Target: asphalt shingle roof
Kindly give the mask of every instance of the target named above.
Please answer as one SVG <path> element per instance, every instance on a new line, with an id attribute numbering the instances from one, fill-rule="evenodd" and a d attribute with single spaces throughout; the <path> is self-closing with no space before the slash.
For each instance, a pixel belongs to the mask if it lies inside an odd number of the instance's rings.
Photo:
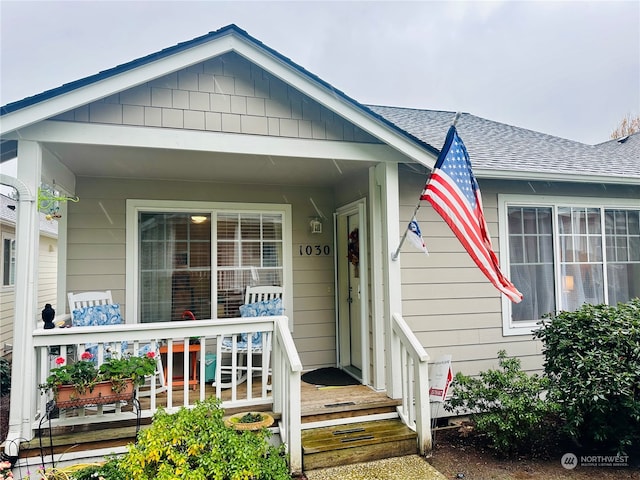
<path id="1" fill-rule="evenodd" d="M 456 125 L 458 131 L 468 150 L 474 169 L 499 170 L 556 174 L 575 174 L 605 176 L 626 176 L 640 179 L 640 133 L 632 134 L 624 142 L 613 140 L 597 145 L 588 145 L 542 133 L 489 120 L 467 113 L 462 113 Z M 447 132 L 455 117 L 455 112 L 413 109 L 409 108 L 367 105 L 368 108 L 413 136 L 439 149 L 444 142 Z"/>

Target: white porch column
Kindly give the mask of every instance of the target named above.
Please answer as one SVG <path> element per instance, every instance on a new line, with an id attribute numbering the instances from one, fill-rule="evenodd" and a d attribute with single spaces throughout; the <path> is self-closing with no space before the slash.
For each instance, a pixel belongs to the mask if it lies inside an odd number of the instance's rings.
<path id="1" fill-rule="evenodd" d="M 385 288 L 383 294 L 384 301 L 383 312 L 384 329 L 386 378 L 386 388 L 388 395 L 392 398 L 400 398 L 402 394 L 401 376 L 393 371 L 392 359 L 400 358 L 399 353 L 400 345 L 392 343 L 391 326 L 393 312 L 402 315 L 401 281 L 400 262 L 391 260 L 391 256 L 397 247 L 400 238 L 399 225 L 399 193 L 397 164 L 391 163 L 380 163 L 375 168 L 376 182 L 379 187 L 379 194 L 380 216 L 381 234 L 382 282 Z M 380 282 L 375 281 L 374 285 Z"/>
<path id="2" fill-rule="evenodd" d="M 9 430 L 5 447 L 5 453 L 10 456 L 17 456 L 20 439 L 31 439 L 38 392 L 35 383 L 35 362 L 32 333 L 37 324 L 35 304 L 37 297 L 37 281 L 39 237 L 39 221 L 37 196 L 40 183 L 42 163 L 42 149 L 39 143 L 31 141 L 18 141 L 17 180 L 26 190 L 20 195 L 17 213 L 16 236 L 16 264 L 14 330 L 14 347 L 12 361 L 12 384 L 10 404 Z"/>

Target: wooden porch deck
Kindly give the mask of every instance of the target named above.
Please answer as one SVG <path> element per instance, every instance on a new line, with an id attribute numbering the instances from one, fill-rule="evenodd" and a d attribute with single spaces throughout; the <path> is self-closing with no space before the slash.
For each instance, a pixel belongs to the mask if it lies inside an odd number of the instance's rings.
<path id="1" fill-rule="evenodd" d="M 301 386 L 301 408 L 303 428 L 305 424 L 335 421 L 375 414 L 393 413 L 401 401 L 388 398 L 385 392 L 377 392 L 364 385 L 333 387 L 317 387 L 302 381 Z M 45 422 L 42 429 L 42 445 L 44 456 L 50 458 L 51 453 L 62 454 L 69 452 L 121 447 L 135 440 L 136 420 L 132 419 L 97 423 L 79 423 L 74 425 L 56 426 L 51 429 L 51 436 Z M 22 444 L 20 450 L 20 458 L 41 456 L 40 439 L 36 437 L 30 442 Z M 184 389 L 180 387 L 172 390 L 172 406 L 178 407 L 184 404 Z M 167 401 L 167 391 L 157 396 L 155 405 L 166 407 Z M 193 403 L 199 399 L 199 390 L 188 390 L 189 402 Z M 258 397 L 261 390 L 261 382 L 255 380 L 252 385 L 252 392 Z M 142 410 L 150 408 L 150 397 L 141 397 L 140 402 Z M 271 406 L 267 405 L 251 407 L 251 411 L 263 411 L 273 414 L 270 410 Z M 225 408 L 225 415 L 232 415 L 248 408 Z M 215 395 L 215 389 L 210 384 L 205 387 L 207 398 Z M 146 428 L 151 422 L 151 418 L 141 418 L 141 429 Z M 231 390 L 222 390 L 222 400 L 231 399 Z M 238 395 L 246 393 L 247 383 L 238 386 Z M 132 412 L 132 404 L 122 407 L 122 412 Z M 68 419 L 72 417 L 75 413 L 73 409 L 66 411 Z M 91 412 L 85 414 L 90 417 Z"/>

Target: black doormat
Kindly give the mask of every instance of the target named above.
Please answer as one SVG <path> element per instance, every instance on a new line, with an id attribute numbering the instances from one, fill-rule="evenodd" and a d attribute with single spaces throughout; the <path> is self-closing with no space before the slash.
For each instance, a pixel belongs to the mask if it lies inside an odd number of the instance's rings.
<path id="1" fill-rule="evenodd" d="M 345 372 L 335 367 L 327 367 L 314 370 L 303 374 L 301 378 L 304 382 L 316 385 L 327 386 L 336 386 L 359 385 L 360 382 Z"/>

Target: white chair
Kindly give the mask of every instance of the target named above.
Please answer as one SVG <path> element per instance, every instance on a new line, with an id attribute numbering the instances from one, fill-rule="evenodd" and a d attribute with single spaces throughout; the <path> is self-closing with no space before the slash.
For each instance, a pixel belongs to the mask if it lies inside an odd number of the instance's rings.
<path id="1" fill-rule="evenodd" d="M 217 346 L 217 361 L 216 378 L 211 386 L 219 384 L 221 388 L 229 388 L 242 383 L 247 380 L 248 375 L 257 372 L 262 373 L 263 387 L 268 388 L 267 384 L 271 371 L 270 366 L 271 332 L 257 332 L 252 334 L 250 342 L 247 333 L 232 335 L 224 338 Z M 279 315 L 283 313 L 282 302 L 283 288 L 279 286 L 246 286 L 244 305 L 240 307 L 241 316 L 248 317 L 260 316 Z M 248 355 L 255 356 L 259 355 L 263 358 L 257 367 L 253 361 L 249 366 Z M 231 359 L 229 363 L 223 363 L 223 355 Z M 222 381 L 223 376 L 229 380 Z"/>
<path id="2" fill-rule="evenodd" d="M 118 325 L 124 322 L 120 312 L 120 305 L 113 302 L 111 290 L 105 291 L 94 291 L 78 293 L 67 293 L 72 326 Z M 109 345 L 105 344 L 101 350 L 97 344 L 86 344 L 85 349 L 92 353 L 97 360 L 103 360 L 119 347 L 121 353 L 127 353 L 128 343 L 124 342 L 114 342 Z M 160 386 L 155 392 L 159 393 L 165 391 L 166 387 L 161 356 L 156 350 L 156 373 Z M 140 345 L 138 354 L 144 354 L 151 350 L 151 344 Z M 139 393 L 140 396 L 149 395 L 147 391 Z"/>

